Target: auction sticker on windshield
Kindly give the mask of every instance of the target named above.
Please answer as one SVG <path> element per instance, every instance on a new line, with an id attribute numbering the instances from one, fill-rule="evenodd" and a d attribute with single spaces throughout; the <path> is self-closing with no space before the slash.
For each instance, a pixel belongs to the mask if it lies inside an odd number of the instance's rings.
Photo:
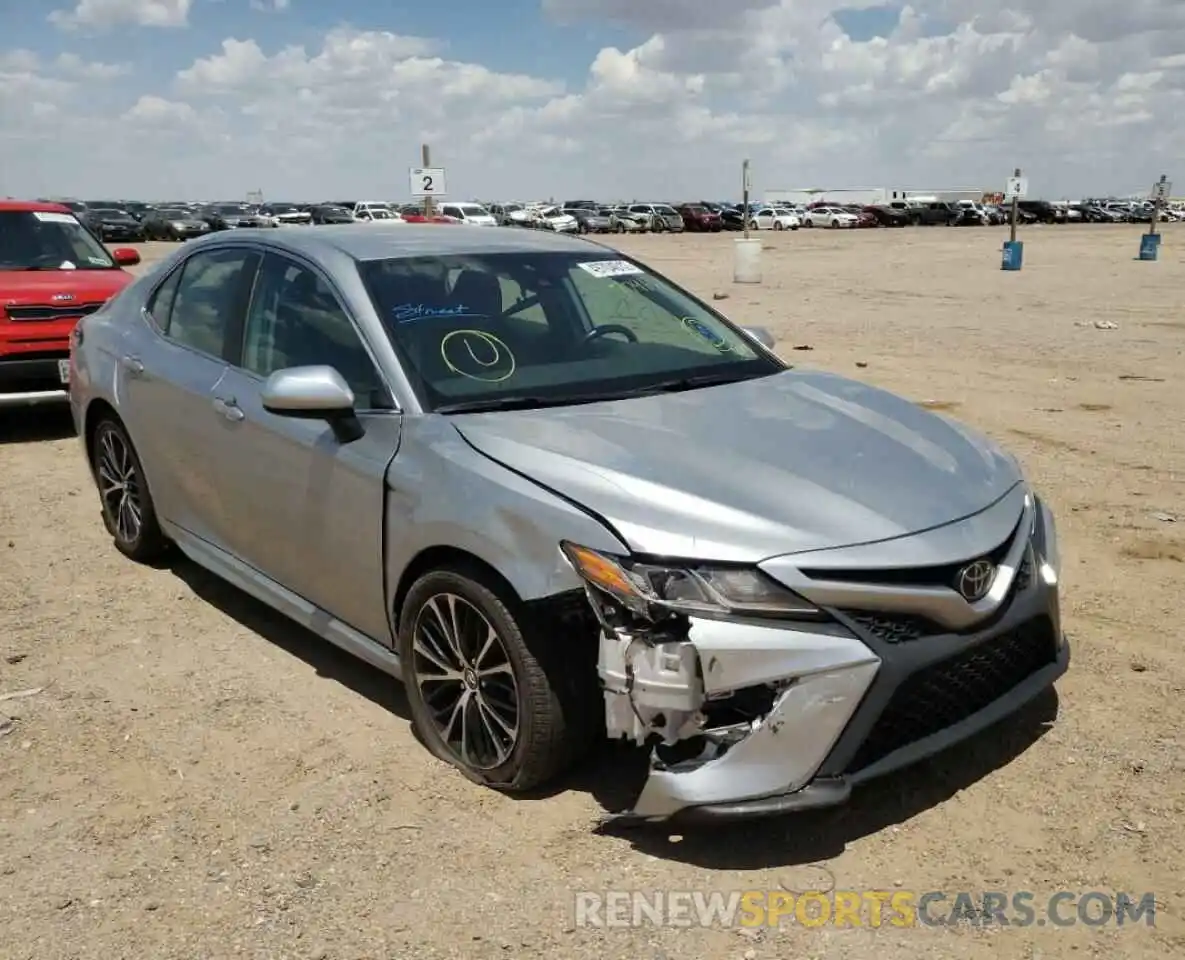
<path id="1" fill-rule="evenodd" d="M 42 222 L 55 223 L 74 224 L 77 222 L 75 217 L 71 214 L 49 211 L 34 211 L 33 216 L 38 220 Z"/>
<path id="2" fill-rule="evenodd" d="M 594 277 L 607 278 L 620 276 L 643 275 L 644 271 L 632 263 L 618 260 L 619 261 L 594 261 L 578 263 L 579 267 Z"/>

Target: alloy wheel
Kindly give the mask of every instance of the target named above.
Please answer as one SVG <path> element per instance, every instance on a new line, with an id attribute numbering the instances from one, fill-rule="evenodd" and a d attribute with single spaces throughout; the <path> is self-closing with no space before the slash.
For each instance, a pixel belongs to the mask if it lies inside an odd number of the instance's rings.
<path id="1" fill-rule="evenodd" d="M 418 689 L 440 739 L 454 756 L 470 769 L 493 770 L 503 765 L 511 756 L 519 737 L 519 706 L 518 687 L 507 648 L 495 628 L 476 606 L 457 594 L 445 593 L 433 596 L 419 609 L 413 629 L 411 669 Z"/>
<path id="2" fill-rule="evenodd" d="M 103 430 L 99 440 L 99 452 L 96 469 L 101 500 L 114 528 L 115 535 L 125 544 L 134 544 L 143 530 L 143 508 L 140 482 L 132 455 L 123 436 L 117 430 Z"/>

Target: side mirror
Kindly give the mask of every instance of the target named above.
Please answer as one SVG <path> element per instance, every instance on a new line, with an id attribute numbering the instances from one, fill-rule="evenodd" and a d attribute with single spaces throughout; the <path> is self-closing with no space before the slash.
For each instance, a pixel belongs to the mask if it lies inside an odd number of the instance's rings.
<path id="1" fill-rule="evenodd" d="M 776 347 L 776 340 L 772 333 L 766 328 L 761 326 L 745 326 L 741 328 L 746 334 L 766 348 L 772 350 Z"/>
<path id="2" fill-rule="evenodd" d="M 348 443 L 361 438 L 364 432 L 355 410 L 355 398 L 353 392 L 337 370 L 329 366 L 306 366 L 281 369 L 271 374 L 263 386 L 261 399 L 263 408 L 274 415 L 298 419 L 322 420 L 328 422 L 339 442 Z"/>
<path id="3" fill-rule="evenodd" d="M 141 263 L 141 256 L 135 249 L 129 248 L 117 248 L 112 251 L 113 259 L 118 266 L 134 266 Z"/>

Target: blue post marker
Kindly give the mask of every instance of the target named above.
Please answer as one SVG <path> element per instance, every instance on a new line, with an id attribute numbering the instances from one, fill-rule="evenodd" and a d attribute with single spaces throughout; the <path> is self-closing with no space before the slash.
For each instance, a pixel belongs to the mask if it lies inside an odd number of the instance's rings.
<path id="1" fill-rule="evenodd" d="M 1167 180 L 1167 175 L 1162 175 L 1158 182 L 1154 184 L 1150 195 L 1153 202 L 1153 209 L 1148 232 L 1142 235 L 1137 259 L 1141 261 L 1157 261 L 1161 237 L 1158 228 L 1163 203 L 1167 200 L 1171 190 L 1171 185 Z"/>
<path id="2" fill-rule="evenodd" d="M 1023 261 L 1023 241 L 1010 240 L 1003 243 L 1002 270 L 1009 271 L 1018 271 L 1022 269 Z"/>

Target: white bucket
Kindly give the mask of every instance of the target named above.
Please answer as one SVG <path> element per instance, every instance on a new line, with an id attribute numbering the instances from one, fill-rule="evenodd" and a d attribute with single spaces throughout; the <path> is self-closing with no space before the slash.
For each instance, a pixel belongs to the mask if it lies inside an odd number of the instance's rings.
<path id="1" fill-rule="evenodd" d="M 762 283 L 760 256 L 763 244 L 761 240 L 756 238 L 746 239 L 735 239 L 734 276 L 734 283 Z"/>

